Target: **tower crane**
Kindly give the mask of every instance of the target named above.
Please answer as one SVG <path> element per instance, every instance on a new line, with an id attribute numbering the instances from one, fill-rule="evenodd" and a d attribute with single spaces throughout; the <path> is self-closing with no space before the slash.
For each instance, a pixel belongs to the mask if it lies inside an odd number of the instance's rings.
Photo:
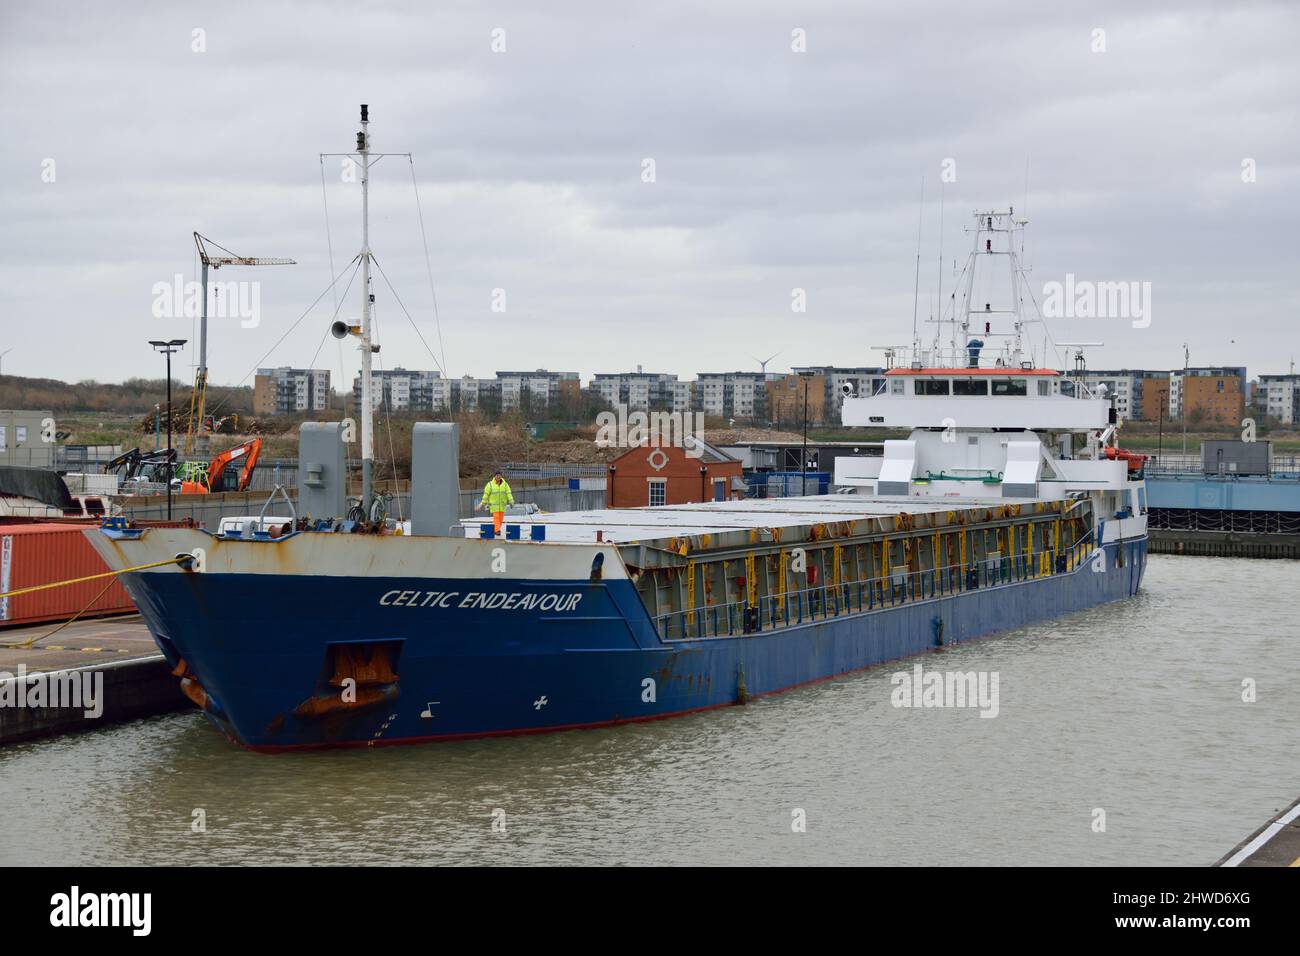
<path id="1" fill-rule="evenodd" d="M 208 270 L 214 270 L 226 265 L 249 266 L 284 265 L 296 264 L 294 259 L 279 257 L 250 257 L 240 256 L 195 231 L 193 234 L 201 264 L 201 315 L 199 361 L 192 394 L 185 449 L 189 453 L 196 430 L 201 441 L 205 431 L 205 407 L 207 372 Z"/>

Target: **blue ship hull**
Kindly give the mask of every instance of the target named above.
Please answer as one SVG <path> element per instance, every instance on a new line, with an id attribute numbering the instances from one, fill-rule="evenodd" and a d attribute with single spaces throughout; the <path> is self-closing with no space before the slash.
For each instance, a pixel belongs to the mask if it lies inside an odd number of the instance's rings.
<path id="1" fill-rule="evenodd" d="M 1143 537 L 1106 545 L 1105 571 L 1088 560 L 1069 572 L 834 616 L 742 636 L 663 642 L 630 579 L 593 582 L 515 577 L 473 581 L 474 599 L 438 597 L 466 592 L 465 578 L 280 574 L 183 574 L 171 569 L 129 573 L 124 580 L 170 663 L 201 681 L 205 713 L 233 740 L 256 750 L 373 745 L 551 731 L 658 719 L 737 703 L 959 642 L 1134 596 L 1146 565 L 1147 539 Z M 386 644 L 397 678 L 346 709 L 326 706 L 340 695 L 326 658 L 331 645 Z"/>

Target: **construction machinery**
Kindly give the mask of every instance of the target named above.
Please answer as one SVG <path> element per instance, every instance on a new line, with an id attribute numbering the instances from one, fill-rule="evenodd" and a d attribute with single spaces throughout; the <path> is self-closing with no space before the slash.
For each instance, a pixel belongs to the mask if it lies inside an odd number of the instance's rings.
<path id="1" fill-rule="evenodd" d="M 294 259 L 279 257 L 247 257 L 238 255 L 196 232 L 193 234 L 201 264 L 201 312 L 199 362 L 196 372 L 189 413 L 185 449 L 188 454 L 192 451 L 197 427 L 197 435 L 201 441 L 206 434 L 208 421 L 205 415 L 205 399 L 207 376 L 207 336 L 209 269 L 217 269 L 226 265 L 249 266 L 285 265 L 296 264 Z M 219 255 L 211 250 L 219 250 Z"/>
<path id="2" fill-rule="evenodd" d="M 203 494 L 226 491 L 243 491 L 247 489 L 262 448 L 262 438 L 255 437 L 217 455 L 206 467 L 200 462 L 188 462 L 183 465 L 178 476 L 181 494 Z M 241 462 L 238 477 L 232 482 L 227 482 L 224 477 L 227 467 L 237 461 Z"/>
<path id="3" fill-rule="evenodd" d="M 143 452 L 137 447 L 125 452 L 108 462 L 104 467 L 104 473 L 116 473 L 119 477 L 121 486 L 125 491 L 133 484 L 157 482 L 165 483 L 173 477 L 177 456 L 174 448 L 156 449 L 150 452 Z"/>

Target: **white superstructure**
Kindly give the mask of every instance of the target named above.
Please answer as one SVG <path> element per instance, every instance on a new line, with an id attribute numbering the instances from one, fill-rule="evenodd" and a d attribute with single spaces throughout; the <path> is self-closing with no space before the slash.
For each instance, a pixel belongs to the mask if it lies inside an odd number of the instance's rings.
<path id="1" fill-rule="evenodd" d="M 910 349 L 890 348 L 890 357 L 910 351 L 910 361 L 886 372 L 884 385 L 873 394 L 846 397 L 841 412 L 845 426 L 912 429 L 907 439 L 885 441 L 883 457 L 836 459 L 835 485 L 874 497 L 941 498 L 973 497 L 1052 500 L 1091 497 L 1097 517 L 1127 520 L 1126 533 L 1145 533 L 1145 486 L 1140 476 L 1144 457 L 1121 451 L 1116 444 L 1119 421 L 1109 389 L 1090 386 L 1083 374 L 1071 377 L 1035 362 L 1020 307 L 1022 273 L 1016 248 L 1025 220 L 1008 213 L 975 213 L 975 247 L 966 268 L 964 286 L 952 296 L 952 313 L 938 322 L 951 330 L 946 346 L 937 335 L 928 347 L 916 339 Z M 1010 302 L 973 302 L 976 270 L 999 256 L 1008 265 Z"/>

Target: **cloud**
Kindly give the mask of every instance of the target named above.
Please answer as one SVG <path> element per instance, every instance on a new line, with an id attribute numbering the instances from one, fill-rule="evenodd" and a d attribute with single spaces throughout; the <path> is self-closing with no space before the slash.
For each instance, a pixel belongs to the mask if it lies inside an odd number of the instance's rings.
<path id="1" fill-rule="evenodd" d="M 1180 366 L 1184 340 L 1195 364 L 1247 364 L 1253 373 L 1285 370 L 1295 301 L 1293 220 L 1300 188 L 1296 125 L 1296 12 L 1285 3 L 1093 4 L 1084 12 L 1043 4 L 914 4 L 858 9 L 830 2 L 609 5 L 267 3 L 255 4 L 30 5 L 0 13 L 0 121 L 7 143 L 0 155 L 0 345 L 11 373 L 109 381 L 160 372 L 148 338 L 194 335 L 191 322 L 150 316 L 153 283 L 194 276 L 193 229 L 245 255 L 293 256 L 299 265 L 221 274 L 261 282 L 263 320 L 256 329 L 214 322 L 209 346 L 213 381 L 234 384 L 262 364 L 326 364 L 350 383 L 357 357 L 322 339 L 334 305 L 331 295 L 267 358 L 262 356 L 331 281 L 321 182 L 328 203 L 335 272 L 359 249 L 359 194 L 320 153 L 348 151 L 355 138 L 358 102 L 370 104 L 375 148 L 413 152 L 447 361 L 454 375 L 534 366 L 594 373 L 644 367 L 689 376 L 702 369 L 753 366 L 749 356 L 783 350 L 780 363 L 880 364 L 873 346 L 910 335 L 918 205 L 925 180 L 919 313 L 931 314 L 941 271 L 947 297 L 971 210 L 1012 205 L 1028 213 L 1031 289 L 1061 277 L 1152 282 L 1155 311 L 1149 330 L 1103 320 L 1053 325 L 1055 338 L 1105 340 L 1094 366 Z M 434 350 L 439 350 L 410 164 L 392 156 L 374 168 L 372 243 L 386 274 Z M 380 277 L 374 281 L 385 366 L 433 367 L 433 361 Z M 940 163 L 955 160 L 958 180 L 943 186 L 943 264 L 939 263 Z M 794 287 L 807 289 L 808 313 L 790 312 Z M 507 290 L 507 313 L 489 311 L 496 288 Z M 806 30 L 807 53 L 791 52 L 793 29 Z M 491 52 L 493 29 L 505 29 L 506 53 Z M 1241 181 L 1244 158 L 1257 163 L 1257 182 Z M 655 183 L 640 179 L 645 158 L 655 160 Z M 43 160 L 55 160 L 56 181 L 42 182 Z M 192 52 L 194 29 L 204 30 L 205 53 Z M 1095 29 L 1105 30 L 1106 52 L 1093 52 Z M 356 315 L 360 289 L 340 313 Z"/>

